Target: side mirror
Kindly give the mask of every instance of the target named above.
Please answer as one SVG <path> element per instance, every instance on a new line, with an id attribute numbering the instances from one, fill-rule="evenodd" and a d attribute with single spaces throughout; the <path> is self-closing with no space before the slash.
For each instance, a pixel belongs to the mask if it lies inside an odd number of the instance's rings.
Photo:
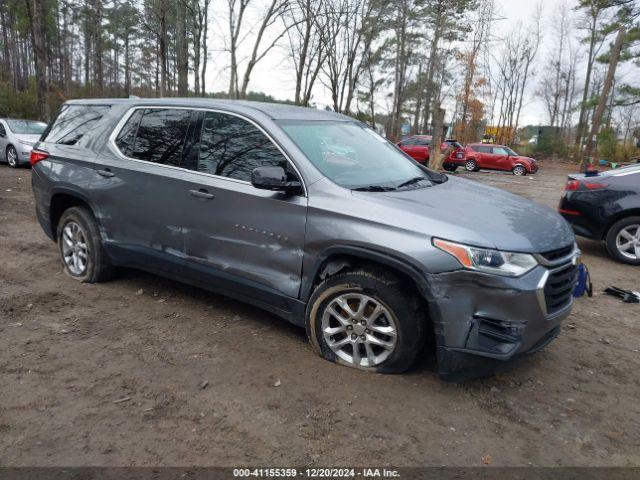
<path id="1" fill-rule="evenodd" d="M 275 191 L 279 191 L 291 194 L 299 193 L 301 189 L 300 183 L 296 181 L 292 182 L 287 181 L 285 170 L 281 167 L 275 166 L 264 166 L 253 169 L 251 176 L 251 183 L 254 188 Z"/>

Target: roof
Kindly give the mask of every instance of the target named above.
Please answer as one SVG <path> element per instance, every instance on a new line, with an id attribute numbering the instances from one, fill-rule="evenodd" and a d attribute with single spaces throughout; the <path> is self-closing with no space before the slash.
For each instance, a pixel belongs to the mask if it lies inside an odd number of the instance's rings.
<path id="1" fill-rule="evenodd" d="M 181 98 L 173 97 L 169 98 L 146 98 L 86 99 L 69 100 L 66 104 L 86 104 L 103 105 L 108 104 L 133 105 L 178 106 L 200 108 L 219 108 L 237 112 L 258 111 L 276 120 L 324 120 L 353 121 L 353 118 L 335 112 L 285 104 L 237 100 L 215 99 L 192 97 Z"/>

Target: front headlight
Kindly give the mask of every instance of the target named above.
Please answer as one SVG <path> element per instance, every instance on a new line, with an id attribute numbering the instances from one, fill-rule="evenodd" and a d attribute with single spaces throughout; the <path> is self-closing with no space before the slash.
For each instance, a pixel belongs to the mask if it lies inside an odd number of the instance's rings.
<path id="1" fill-rule="evenodd" d="M 454 256 L 465 268 L 482 272 L 505 276 L 510 276 L 514 277 L 522 275 L 533 269 L 538 263 L 532 255 L 523 253 L 507 252 L 468 246 L 434 238 L 433 243 L 434 246 Z"/>
<path id="2" fill-rule="evenodd" d="M 26 146 L 28 146 L 33 147 L 35 144 L 35 142 L 28 141 L 24 140 L 19 140 L 20 143 Z"/>

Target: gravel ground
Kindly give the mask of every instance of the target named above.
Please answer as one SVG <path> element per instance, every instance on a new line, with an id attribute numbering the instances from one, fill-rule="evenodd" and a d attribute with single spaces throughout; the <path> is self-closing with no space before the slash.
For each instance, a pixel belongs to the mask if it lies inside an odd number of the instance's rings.
<path id="1" fill-rule="evenodd" d="M 310 350 L 304 332 L 261 310 L 194 288 L 135 271 L 124 271 L 113 281 L 98 285 L 78 284 L 63 274 L 55 245 L 46 238 L 35 219 L 29 169 L 13 170 L 0 166 L 0 466 L 95 466 L 196 465 L 323 466 L 526 465 L 617 466 L 640 465 L 640 384 L 640 308 L 602 295 L 579 299 L 559 338 L 543 351 L 497 377 L 458 384 L 441 382 L 428 355 L 406 375 L 388 376 L 358 372 L 323 361 Z M 569 169 L 547 165 L 535 176 L 521 178 L 498 173 L 459 174 L 503 188 L 555 208 Z M 591 269 L 596 293 L 610 284 L 640 290 L 640 270 L 610 261 L 602 244 L 580 239 L 585 261 Z"/>

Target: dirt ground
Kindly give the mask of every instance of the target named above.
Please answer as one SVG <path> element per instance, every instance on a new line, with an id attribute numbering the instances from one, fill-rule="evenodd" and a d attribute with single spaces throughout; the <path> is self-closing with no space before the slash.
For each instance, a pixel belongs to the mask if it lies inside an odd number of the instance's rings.
<path id="1" fill-rule="evenodd" d="M 390 376 L 362 373 L 324 361 L 311 351 L 304 332 L 261 310 L 194 288 L 135 271 L 123 271 L 114 281 L 98 285 L 78 284 L 63 274 L 56 246 L 47 239 L 35 219 L 29 169 L 14 170 L 0 166 L 0 466 L 204 466 L 414 466 L 435 465 L 640 466 L 640 307 L 598 294 L 609 284 L 640 290 L 640 270 L 610 261 L 602 244 L 580 239 L 579 243 L 592 274 L 596 296 L 579 299 L 559 338 L 546 349 L 497 377 L 458 384 L 439 381 L 433 361 L 426 357 L 406 375 Z M 539 175 L 521 178 L 499 173 L 460 174 L 556 207 L 568 169 L 544 164 Z"/>

